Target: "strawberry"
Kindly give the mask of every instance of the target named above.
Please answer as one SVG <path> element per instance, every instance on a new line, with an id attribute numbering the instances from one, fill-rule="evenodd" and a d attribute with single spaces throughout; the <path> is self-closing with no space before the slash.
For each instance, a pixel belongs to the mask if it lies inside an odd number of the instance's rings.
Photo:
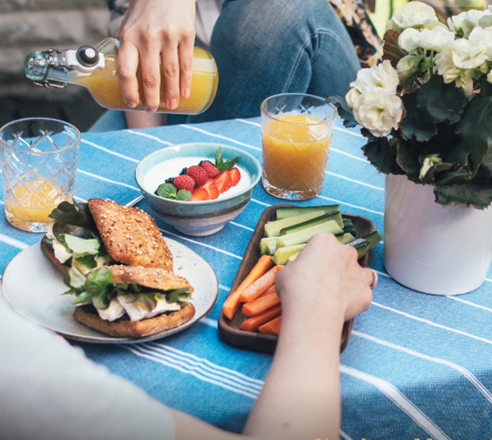
<path id="1" fill-rule="evenodd" d="M 214 181 L 220 193 L 223 193 L 232 187 L 232 183 L 231 174 L 229 170 L 226 170 L 222 172 L 214 179 Z"/>
<path id="2" fill-rule="evenodd" d="M 188 177 L 189 175 L 195 182 L 195 187 L 199 187 L 205 184 L 209 178 L 208 174 L 207 173 L 202 167 L 196 165 L 192 165 L 194 166 L 189 167 L 186 173 Z"/>
<path id="3" fill-rule="evenodd" d="M 216 177 L 219 173 L 219 172 L 215 165 L 208 161 L 201 161 L 199 165 L 200 166 L 206 171 L 210 179 L 211 178 L 212 179 Z"/>
<path id="4" fill-rule="evenodd" d="M 220 193 L 213 179 L 209 179 L 201 188 L 204 188 L 208 192 L 210 201 L 218 198 Z"/>
<path id="5" fill-rule="evenodd" d="M 192 194 L 194 196 L 188 201 L 204 201 L 209 200 L 209 194 L 207 190 L 202 187 L 199 187 L 195 189 Z"/>
<path id="6" fill-rule="evenodd" d="M 192 192 L 195 186 L 195 180 L 191 177 L 187 175 L 179 175 L 179 176 L 175 178 L 173 183 L 176 188 L 178 191 L 182 189 Z"/>
<path id="7" fill-rule="evenodd" d="M 234 167 L 230 169 L 231 178 L 232 182 L 232 186 L 236 186 L 238 182 L 239 182 L 241 178 L 241 174 L 238 168 L 236 167 Z"/>

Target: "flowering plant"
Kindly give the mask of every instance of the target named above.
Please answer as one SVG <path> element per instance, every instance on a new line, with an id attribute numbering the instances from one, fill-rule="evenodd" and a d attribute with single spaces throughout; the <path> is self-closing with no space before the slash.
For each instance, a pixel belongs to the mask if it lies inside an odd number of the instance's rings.
<path id="1" fill-rule="evenodd" d="M 331 96 L 326 100 L 338 105 L 339 113 L 347 127 L 362 126 L 361 133 L 369 139 L 363 150 L 365 155 L 378 170 L 386 174 L 405 174 L 412 182 L 433 185 L 437 203 L 444 206 L 453 205 L 483 209 L 492 203 L 492 7 L 485 11 L 471 10 L 448 19 L 447 26 L 439 22 L 433 8 L 417 1 L 412 1 L 390 19 L 384 36 L 383 62 L 369 69 L 361 69 L 345 97 Z"/>

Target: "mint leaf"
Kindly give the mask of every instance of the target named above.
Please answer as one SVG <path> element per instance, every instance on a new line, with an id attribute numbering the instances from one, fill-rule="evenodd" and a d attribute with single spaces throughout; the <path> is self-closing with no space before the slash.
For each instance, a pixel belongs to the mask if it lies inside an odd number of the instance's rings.
<path id="1" fill-rule="evenodd" d="M 181 189 L 183 190 L 179 190 L 176 197 L 176 200 L 179 200 L 184 201 L 189 200 L 193 197 L 191 192 L 187 190 Z"/>
<path id="2" fill-rule="evenodd" d="M 167 183 L 166 183 L 159 185 L 159 186 L 156 191 L 156 194 L 161 197 L 171 199 L 176 199 L 176 188 L 173 184 Z"/>
<path id="3" fill-rule="evenodd" d="M 227 160 L 228 161 L 224 162 L 223 157 L 222 150 L 220 146 L 216 153 L 215 158 L 215 165 L 219 172 L 220 173 L 221 172 L 232 168 L 237 164 L 238 158 L 237 156 Z"/>

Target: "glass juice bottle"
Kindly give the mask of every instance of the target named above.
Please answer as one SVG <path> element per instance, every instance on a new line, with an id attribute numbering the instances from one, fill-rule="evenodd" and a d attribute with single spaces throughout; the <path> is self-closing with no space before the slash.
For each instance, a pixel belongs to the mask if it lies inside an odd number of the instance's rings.
<path id="1" fill-rule="evenodd" d="M 109 109 L 124 110 L 144 110 L 142 95 L 137 107 L 129 109 L 124 101 L 118 76 L 118 49 L 119 41 L 114 38 L 109 38 L 102 41 L 97 48 L 85 45 L 76 50 L 68 50 L 52 49 L 30 53 L 25 59 L 25 75 L 36 84 L 52 88 L 64 88 L 68 83 L 86 87 L 98 104 Z M 160 94 L 161 102 L 157 111 L 165 113 L 190 114 L 198 114 L 207 110 L 215 98 L 218 82 L 218 73 L 215 61 L 209 52 L 201 48 L 195 47 L 194 54 L 191 93 L 189 98 L 181 98 L 177 109 L 170 110 L 165 106 L 164 89 L 162 84 Z M 140 69 L 138 69 L 137 76 L 140 91 L 143 91 Z"/>

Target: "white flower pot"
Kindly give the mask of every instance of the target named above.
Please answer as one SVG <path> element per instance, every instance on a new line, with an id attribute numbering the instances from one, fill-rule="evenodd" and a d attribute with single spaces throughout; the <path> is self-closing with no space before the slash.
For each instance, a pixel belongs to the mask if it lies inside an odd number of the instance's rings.
<path id="1" fill-rule="evenodd" d="M 398 282 L 411 289 L 425 293 L 441 295 L 454 295 L 466 293 L 478 288 L 483 282 L 492 259 L 492 207 L 480 211 L 474 208 L 444 207 L 436 203 L 432 185 L 418 185 L 408 180 L 406 176 L 387 175 L 385 193 L 386 199 L 384 223 L 384 260 L 385 268 L 389 275 Z"/>

